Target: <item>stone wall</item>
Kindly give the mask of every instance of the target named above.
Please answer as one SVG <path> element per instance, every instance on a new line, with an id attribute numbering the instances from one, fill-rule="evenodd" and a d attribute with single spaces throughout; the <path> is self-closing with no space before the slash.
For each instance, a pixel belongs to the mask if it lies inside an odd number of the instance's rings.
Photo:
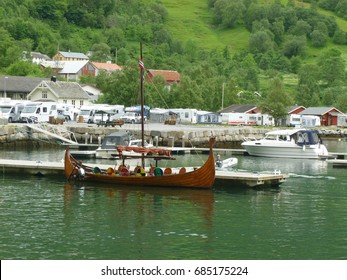
<path id="1" fill-rule="evenodd" d="M 199 147 L 203 147 L 207 146 L 209 137 L 213 134 L 217 139 L 216 147 L 234 148 L 239 147 L 241 142 L 246 138 L 251 139 L 258 139 L 262 137 L 264 133 L 274 128 L 233 127 L 231 126 L 212 126 L 208 127 L 186 126 L 169 126 L 151 125 L 152 130 L 145 130 L 145 137 L 148 142 L 152 142 L 161 146 L 174 146 L 179 147 L 184 146 L 189 147 L 194 146 Z M 22 124 L 9 124 L 7 125 L 0 125 L 0 143 L 1 147 L 26 145 L 30 144 L 35 145 L 57 144 L 57 141 L 41 133 L 36 132 Z M 105 136 L 113 132 L 121 130 L 128 130 L 137 138 L 141 137 L 139 129 L 112 128 L 98 127 L 94 125 L 81 125 L 72 123 L 64 126 L 69 131 L 73 133 L 78 143 L 90 143 L 97 144 L 102 142 Z M 347 129 L 321 129 L 321 135 L 326 138 L 343 138 L 347 137 Z"/>

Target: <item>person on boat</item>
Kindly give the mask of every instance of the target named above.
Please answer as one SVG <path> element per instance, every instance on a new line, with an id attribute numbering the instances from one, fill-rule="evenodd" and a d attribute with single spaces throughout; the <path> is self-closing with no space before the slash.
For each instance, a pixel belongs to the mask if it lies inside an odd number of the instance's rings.
<path id="1" fill-rule="evenodd" d="M 220 154 L 217 154 L 216 166 L 218 167 L 222 167 L 222 163 L 223 164 L 221 159 Z"/>

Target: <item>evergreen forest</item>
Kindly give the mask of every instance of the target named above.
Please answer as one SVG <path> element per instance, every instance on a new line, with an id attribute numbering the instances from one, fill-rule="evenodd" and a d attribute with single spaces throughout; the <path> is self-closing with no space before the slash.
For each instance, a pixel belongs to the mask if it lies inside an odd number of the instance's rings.
<path id="1" fill-rule="evenodd" d="M 175 70 L 181 74 L 181 82 L 168 89 L 162 78 L 158 77 L 145 85 L 146 103 L 149 107 L 174 108 L 194 108 L 202 110 L 217 111 L 232 104 L 256 104 L 276 118 L 285 115 L 287 106 L 298 104 L 307 107 L 330 106 L 347 113 L 347 0 L 194 0 L 188 1 L 167 0 L 0 0 L 0 75 L 47 77 L 53 74 L 28 61 L 25 56 L 34 51 L 53 57 L 58 50 L 85 53 L 91 53 L 90 60 L 98 62 L 112 61 L 125 68 L 111 75 L 102 73 L 96 77 L 83 77 L 80 82 L 97 86 L 104 94 L 99 102 L 113 104 L 134 105 L 139 103 L 139 71 L 138 66 L 140 41 L 143 45 L 143 59 L 146 69 Z"/>

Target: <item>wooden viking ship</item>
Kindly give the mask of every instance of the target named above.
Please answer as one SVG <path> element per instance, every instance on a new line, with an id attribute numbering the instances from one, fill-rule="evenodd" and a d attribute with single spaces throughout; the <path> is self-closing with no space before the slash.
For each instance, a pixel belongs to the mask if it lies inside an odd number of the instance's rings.
<path id="1" fill-rule="evenodd" d="M 215 179 L 215 164 L 213 152 L 213 146 L 215 142 L 215 138 L 211 137 L 209 141 L 209 156 L 202 166 L 192 171 L 186 172 L 185 168 L 181 168 L 177 173 L 172 172 L 172 168 L 167 168 L 163 170 L 157 166 L 158 160 L 169 160 L 174 159 L 169 150 L 150 148 L 144 147 L 144 97 L 143 93 L 144 65 L 142 61 L 142 45 L 140 46 L 141 52 L 139 65 L 141 72 L 141 114 L 142 118 L 141 127 L 141 131 L 142 147 L 133 147 L 117 146 L 118 157 L 122 159 L 123 163 L 115 170 L 111 167 L 106 170 L 88 166 L 77 160 L 72 156 L 67 148 L 65 154 L 65 173 L 68 180 L 76 180 L 109 183 L 116 185 L 150 186 L 175 187 L 210 188 L 213 186 Z M 125 165 L 125 159 L 132 157 L 142 158 L 142 162 L 141 166 L 136 166 L 135 170 L 130 170 Z M 145 159 L 148 158 L 156 160 L 156 166 L 151 166 L 146 172 L 145 167 Z M 129 156 L 129 152 L 133 152 L 138 154 Z M 124 151 L 128 152 L 127 156 L 123 155 Z"/>

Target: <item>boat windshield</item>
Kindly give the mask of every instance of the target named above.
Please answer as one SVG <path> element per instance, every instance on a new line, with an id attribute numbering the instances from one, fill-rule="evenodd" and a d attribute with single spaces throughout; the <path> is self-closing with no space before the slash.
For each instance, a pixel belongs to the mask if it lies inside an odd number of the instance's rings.
<path id="1" fill-rule="evenodd" d="M 266 140 L 277 140 L 278 135 L 272 134 L 267 134 L 265 137 Z"/>
<path id="2" fill-rule="evenodd" d="M 312 139 L 315 145 L 316 144 L 317 144 L 321 142 L 321 141 L 318 134 L 316 133 L 312 133 Z"/>

